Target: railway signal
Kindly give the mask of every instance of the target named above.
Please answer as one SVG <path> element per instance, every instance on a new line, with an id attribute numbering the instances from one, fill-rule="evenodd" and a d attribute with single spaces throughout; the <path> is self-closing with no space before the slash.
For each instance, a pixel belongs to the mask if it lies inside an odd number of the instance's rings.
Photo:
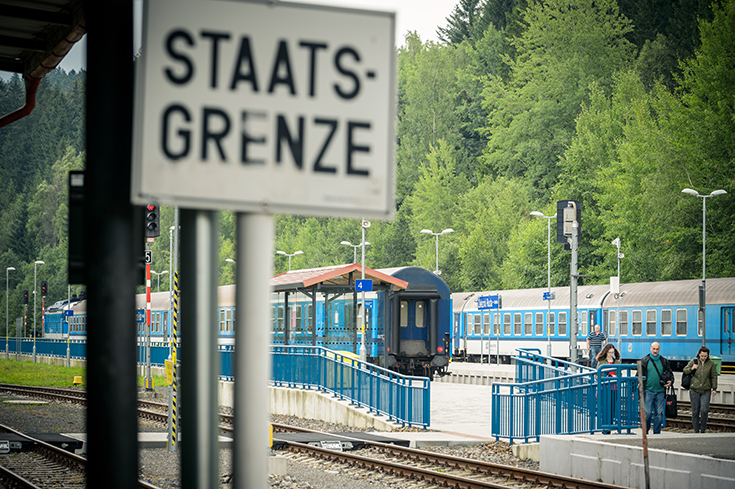
<path id="1" fill-rule="evenodd" d="M 160 218 L 158 206 L 149 204 L 146 208 L 145 217 L 145 238 L 154 238 L 160 236 Z"/>
<path id="2" fill-rule="evenodd" d="M 29 303 L 29 292 L 28 290 L 24 290 L 22 294 L 22 303 L 26 305 Z"/>
<path id="3" fill-rule="evenodd" d="M 48 285 L 48 282 L 45 280 L 44 279 L 41 283 L 42 298 L 47 296 Z"/>

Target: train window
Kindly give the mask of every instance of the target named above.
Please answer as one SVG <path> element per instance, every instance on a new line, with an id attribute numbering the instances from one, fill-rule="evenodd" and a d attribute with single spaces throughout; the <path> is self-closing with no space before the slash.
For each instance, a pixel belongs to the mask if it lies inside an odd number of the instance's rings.
<path id="1" fill-rule="evenodd" d="M 345 304 L 344 308 L 344 312 L 346 319 L 346 323 L 348 326 L 348 330 L 355 330 L 355 325 L 356 323 L 354 313 L 354 309 L 353 304 Z"/>
<path id="2" fill-rule="evenodd" d="M 227 308 L 229 309 L 225 309 L 225 313 L 226 319 L 225 317 L 226 325 L 226 332 L 231 333 L 233 332 L 232 315 L 233 309 L 231 308 Z"/>
<path id="3" fill-rule="evenodd" d="M 220 334 L 225 332 L 225 310 L 220 308 L 219 313 L 219 330 Z"/>
<path id="4" fill-rule="evenodd" d="M 494 327 L 495 335 L 498 336 L 500 335 L 501 327 L 501 316 L 498 312 L 493 314 L 494 322 Z"/>
<path id="5" fill-rule="evenodd" d="M 671 336 L 672 332 L 672 310 L 666 309 L 661 311 L 661 332 L 662 336 Z"/>
<path id="6" fill-rule="evenodd" d="M 468 319 L 472 325 L 472 334 L 475 335 L 480 335 L 481 329 L 481 316 L 478 314 L 469 314 Z"/>
<path id="7" fill-rule="evenodd" d="M 657 332 L 656 330 L 657 322 L 657 310 L 647 310 L 646 319 L 646 336 L 656 336 Z"/>
<path id="8" fill-rule="evenodd" d="M 275 332 L 276 330 L 276 309 L 274 305 L 272 308 L 271 306 L 271 332 Z"/>
<path id="9" fill-rule="evenodd" d="M 620 334 L 623 335 L 628 335 L 628 311 L 620 311 Z"/>
<path id="10" fill-rule="evenodd" d="M 555 314 L 554 312 L 550 312 L 548 318 L 547 326 L 549 333 L 550 336 L 553 336 L 555 332 Z"/>
<path id="11" fill-rule="evenodd" d="M 686 309 L 677 309 L 676 314 L 676 334 L 679 336 L 686 336 L 687 332 L 687 313 Z"/>
<path id="12" fill-rule="evenodd" d="M 723 333 L 727 333 L 729 332 L 729 328 L 728 326 L 730 322 L 730 316 L 731 310 L 729 309 L 724 309 L 723 314 Z"/>
<path id="13" fill-rule="evenodd" d="M 489 335 L 490 333 L 490 313 L 485 313 L 483 319 L 483 331 L 485 335 Z"/>
<path id="14" fill-rule="evenodd" d="M 309 333 L 313 333 L 314 329 L 313 318 L 313 311 L 312 306 L 311 304 L 307 306 L 307 323 L 308 331 Z"/>
<path id="15" fill-rule="evenodd" d="M 608 314 L 608 336 L 615 336 L 616 334 L 616 311 L 614 310 L 610 310 Z"/>
<path id="16" fill-rule="evenodd" d="M 421 301 L 417 301 L 415 304 L 415 323 L 416 327 L 422 328 L 426 326 L 425 302 Z M 478 317 L 479 319 L 479 314 Z"/>
<path id="17" fill-rule="evenodd" d="M 408 325 L 408 303 L 405 301 L 401 301 L 400 306 L 400 326 L 403 327 L 407 327 Z"/>
<path id="18" fill-rule="evenodd" d="M 564 336 L 568 335 L 567 334 L 567 313 L 565 312 L 559 312 L 558 316 L 559 324 L 558 328 L 559 330 L 559 335 Z"/>
<path id="19" fill-rule="evenodd" d="M 642 336 L 642 311 L 638 310 L 634 310 L 632 313 L 632 334 L 635 336 Z"/>
<path id="20" fill-rule="evenodd" d="M 506 335 L 510 335 L 511 333 L 511 316 L 509 313 L 505 313 L 503 318 L 503 322 L 504 334 Z"/>
<path id="21" fill-rule="evenodd" d="M 519 313 L 515 313 L 513 318 L 514 326 L 514 334 L 520 336 L 522 332 L 521 327 L 522 326 L 521 319 L 521 314 Z"/>
<path id="22" fill-rule="evenodd" d="M 232 331 L 235 332 L 236 326 L 235 318 L 236 310 L 237 309 L 233 308 L 231 309 L 232 315 Z"/>
<path id="23" fill-rule="evenodd" d="M 583 310 L 580 314 L 581 326 L 581 332 L 582 336 L 586 337 L 588 334 L 588 312 Z"/>
<path id="24" fill-rule="evenodd" d="M 296 306 L 296 324 L 294 328 L 297 331 L 303 332 L 302 310 L 304 308 L 300 306 Z"/>
<path id="25" fill-rule="evenodd" d="M 277 332 L 283 332 L 284 328 L 284 307 L 282 306 L 278 306 L 277 309 L 277 319 L 276 317 Z"/>
<path id="26" fill-rule="evenodd" d="M 525 313 L 525 334 L 529 336 L 533 334 L 533 324 L 532 322 L 533 318 L 533 314 L 531 313 Z"/>
<path id="27" fill-rule="evenodd" d="M 698 336 L 702 336 L 703 322 L 703 313 L 700 309 L 697 314 L 698 316 L 698 327 L 697 332 Z"/>
<path id="28" fill-rule="evenodd" d="M 536 313 L 535 324 L 535 331 L 536 335 L 540 336 L 543 335 L 543 313 L 538 312 L 540 313 Z"/>

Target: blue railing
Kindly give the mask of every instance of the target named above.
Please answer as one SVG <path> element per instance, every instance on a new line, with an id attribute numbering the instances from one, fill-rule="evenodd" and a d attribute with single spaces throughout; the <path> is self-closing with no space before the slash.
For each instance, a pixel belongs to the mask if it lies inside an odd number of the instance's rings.
<path id="1" fill-rule="evenodd" d="M 68 345 L 71 358 L 79 359 L 86 358 L 86 340 L 70 340 L 38 338 L 35 340 L 36 354 L 43 356 L 66 357 Z M 33 355 L 34 339 L 26 337 L 27 338 L 9 338 L 7 343 L 9 355 L 17 352 L 27 355 Z M 5 337 L 0 344 L 0 350 L 5 353 Z"/>
<path id="2" fill-rule="evenodd" d="M 629 432 L 640 425 L 638 403 L 636 367 L 631 365 L 612 365 L 604 367 L 599 371 L 580 368 L 584 373 L 550 376 L 544 379 L 512 384 L 493 383 L 492 388 L 492 403 L 491 434 L 497 438 L 505 438 L 524 441 L 539 440 L 540 435 L 590 433 L 601 431 Z M 548 370 L 549 375 L 565 370 L 554 366 L 558 370 Z M 545 371 L 540 368 L 537 372 Z"/>
<path id="3" fill-rule="evenodd" d="M 430 423 L 430 382 L 428 378 L 405 376 L 321 347 L 295 346 L 274 346 L 271 349 L 273 361 L 273 381 L 276 386 L 307 388 L 313 388 L 332 393 L 340 399 L 345 399 L 374 413 L 387 416 L 391 420 L 401 424 L 428 427 Z"/>
<path id="4" fill-rule="evenodd" d="M 513 358 L 516 365 L 516 382 L 522 383 L 553 378 L 581 373 L 589 373 L 597 371 L 592 368 L 542 355 L 540 350 L 536 349 L 517 349 L 519 355 Z"/>

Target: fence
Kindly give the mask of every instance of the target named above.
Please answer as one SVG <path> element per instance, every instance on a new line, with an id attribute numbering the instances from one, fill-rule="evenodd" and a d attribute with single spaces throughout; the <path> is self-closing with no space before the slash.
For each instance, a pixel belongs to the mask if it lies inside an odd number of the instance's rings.
<path id="1" fill-rule="evenodd" d="M 614 365 L 602 367 L 599 372 L 585 367 L 577 366 L 581 373 L 574 373 L 570 366 L 540 364 L 533 367 L 531 359 L 527 358 L 515 358 L 516 365 L 523 364 L 524 373 L 516 378 L 538 377 L 534 380 L 517 383 L 493 383 L 492 388 L 492 411 L 491 434 L 497 438 L 509 438 L 511 443 L 515 440 L 539 440 L 540 435 L 590 433 L 605 431 L 629 432 L 639 426 L 638 393 L 636 367 L 631 365 Z"/>
<path id="2" fill-rule="evenodd" d="M 578 373 L 589 373 L 596 372 L 596 369 L 542 355 L 540 350 L 536 349 L 518 349 L 518 357 L 513 357 L 516 367 L 516 381 L 520 383 L 566 376 Z"/>
<path id="3" fill-rule="evenodd" d="M 428 427 L 430 422 L 430 383 L 429 378 L 405 376 L 321 347 L 295 346 L 272 346 L 273 370 L 272 379 L 276 386 L 282 386 L 304 388 L 315 388 L 325 392 L 329 392 L 340 399 L 345 399 L 374 413 L 386 416 L 390 419 L 401 424 Z"/>
<path id="4" fill-rule="evenodd" d="M 14 354 L 17 352 L 26 355 L 32 355 L 35 342 L 36 354 L 42 356 L 67 357 L 67 347 L 69 351 L 69 357 L 77 359 L 86 358 L 86 340 L 70 340 L 37 338 L 35 341 L 32 337 L 24 338 L 8 338 L 7 345 L 9 354 Z M 6 343 L 2 342 L 0 347 L 4 353 L 6 350 Z"/>

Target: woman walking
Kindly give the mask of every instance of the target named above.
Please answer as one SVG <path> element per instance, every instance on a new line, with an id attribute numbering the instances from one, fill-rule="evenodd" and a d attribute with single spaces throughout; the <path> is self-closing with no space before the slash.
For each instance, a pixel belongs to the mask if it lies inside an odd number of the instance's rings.
<path id="1" fill-rule="evenodd" d="M 709 357 L 710 350 L 706 346 L 702 346 L 699 350 L 696 358 L 691 360 L 683 370 L 684 374 L 693 374 L 689 391 L 692 411 L 692 424 L 695 433 L 705 433 L 711 396 L 717 395 L 717 369 L 715 364 Z"/>
<path id="2" fill-rule="evenodd" d="M 609 417 L 606 413 L 601 413 L 604 426 L 606 420 L 610 425 L 614 425 L 620 416 L 620 402 L 617 390 L 617 384 L 614 382 L 601 382 L 606 377 L 616 377 L 616 370 L 609 370 L 603 371 L 602 368 L 610 365 L 620 364 L 620 355 L 612 343 L 607 343 L 597 355 L 595 359 L 597 364 L 597 368 L 600 373 L 600 381 L 603 386 L 601 392 L 603 397 L 603 401 L 600 406 L 604 405 L 604 397 L 610 397 L 609 403 L 610 409 Z M 602 434 L 609 434 L 610 430 L 603 430 Z"/>

